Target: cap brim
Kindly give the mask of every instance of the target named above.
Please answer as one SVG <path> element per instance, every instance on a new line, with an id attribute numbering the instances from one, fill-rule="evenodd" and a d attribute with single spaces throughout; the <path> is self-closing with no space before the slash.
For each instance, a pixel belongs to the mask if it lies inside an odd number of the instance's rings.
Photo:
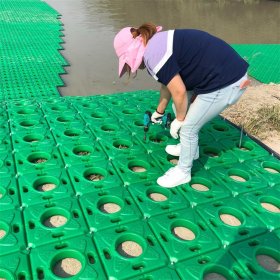
<path id="1" fill-rule="evenodd" d="M 120 79 L 127 71 L 127 68 L 125 66 L 126 63 L 125 58 L 124 60 L 121 56 L 119 59 L 119 75 Z"/>

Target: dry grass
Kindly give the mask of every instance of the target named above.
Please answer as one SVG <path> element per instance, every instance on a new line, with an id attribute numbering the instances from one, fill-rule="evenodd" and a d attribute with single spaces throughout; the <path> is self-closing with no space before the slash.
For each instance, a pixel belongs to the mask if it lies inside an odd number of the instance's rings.
<path id="1" fill-rule="evenodd" d="M 239 101 L 234 105 L 226 109 L 221 115 L 238 126 L 244 128 L 245 132 L 259 139 L 272 149 L 279 153 L 280 153 L 280 84 L 272 84 L 266 85 L 252 80 L 252 85 L 248 88 Z"/>
<path id="2" fill-rule="evenodd" d="M 275 106 L 265 107 L 261 108 L 257 110 L 253 117 L 250 118 L 244 121 L 241 125 L 248 133 L 253 135 L 261 139 L 265 139 L 268 131 L 275 131 L 273 130 L 280 132 L 280 106 L 274 105 Z"/>

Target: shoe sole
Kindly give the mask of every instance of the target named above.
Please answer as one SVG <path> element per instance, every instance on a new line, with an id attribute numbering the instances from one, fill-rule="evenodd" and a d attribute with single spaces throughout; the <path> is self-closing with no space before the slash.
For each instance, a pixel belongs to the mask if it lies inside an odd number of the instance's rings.
<path id="1" fill-rule="evenodd" d="M 164 186 L 159 184 L 157 180 L 157 184 L 161 187 L 166 188 L 173 188 L 179 186 L 183 184 L 189 183 L 191 180 L 191 179 L 187 180 L 186 180 L 179 184 L 174 184 L 170 186 Z"/>

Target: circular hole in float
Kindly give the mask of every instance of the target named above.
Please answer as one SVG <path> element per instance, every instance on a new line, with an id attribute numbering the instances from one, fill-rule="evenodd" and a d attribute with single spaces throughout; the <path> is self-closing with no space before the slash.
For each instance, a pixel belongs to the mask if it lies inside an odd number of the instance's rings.
<path id="1" fill-rule="evenodd" d="M 107 116 L 107 114 L 106 113 L 98 112 L 94 112 L 89 115 L 93 118 L 98 119 L 106 118 Z"/>
<path id="2" fill-rule="evenodd" d="M 279 274 L 280 272 L 280 259 L 279 252 L 276 251 L 276 250 L 269 248 L 259 248 L 256 253 L 256 257 L 258 264 L 266 270 L 271 272 Z"/>
<path id="3" fill-rule="evenodd" d="M 98 201 L 97 206 L 100 211 L 104 213 L 110 214 L 119 212 L 122 208 L 123 206 L 123 202 L 120 198 L 113 196 L 107 196 L 102 198 Z"/>
<path id="4" fill-rule="evenodd" d="M 233 279 L 233 278 L 232 274 L 231 276 L 227 268 L 220 266 L 211 266 L 210 268 L 206 269 L 205 270 L 203 274 L 203 280 L 229 280 Z"/>
<path id="5" fill-rule="evenodd" d="M 280 200 L 278 198 L 274 197 L 263 197 L 260 199 L 260 203 L 263 208 L 268 211 L 274 213 L 280 213 Z"/>
<path id="6" fill-rule="evenodd" d="M 212 186 L 212 183 L 206 179 L 202 178 L 193 178 L 190 183 L 191 188 L 192 188 L 197 191 L 202 192 L 206 192 L 210 190 Z"/>
<path id="7" fill-rule="evenodd" d="M 273 162 L 266 161 L 262 163 L 262 166 L 267 172 L 275 174 L 273 173 L 280 173 L 280 164 L 278 164 L 274 162 Z"/>
<path id="8" fill-rule="evenodd" d="M 251 151 L 255 148 L 254 147 L 252 144 L 248 143 L 242 143 L 240 147 L 239 148 L 239 143 L 235 146 L 237 146 L 237 148 L 243 151 Z"/>
<path id="9" fill-rule="evenodd" d="M 149 140 L 154 143 L 162 143 L 167 141 L 168 139 L 168 137 L 167 136 L 159 135 L 153 135 L 149 137 Z"/>
<path id="10" fill-rule="evenodd" d="M 66 250 L 59 253 L 52 259 L 50 267 L 51 267 L 53 274 L 59 277 L 64 278 L 69 278 L 79 274 L 79 273 L 85 265 L 85 261 L 83 256 L 79 252 L 71 250 Z"/>
<path id="11" fill-rule="evenodd" d="M 249 175 L 245 171 L 237 169 L 231 169 L 230 171 L 229 169 L 228 176 L 233 180 L 239 182 L 245 182 L 249 180 Z"/>
<path id="12" fill-rule="evenodd" d="M 50 159 L 50 155 L 46 153 L 42 152 L 35 152 L 37 153 L 33 153 L 29 155 L 27 159 L 30 163 L 37 164 L 43 163 L 49 160 Z"/>
<path id="13" fill-rule="evenodd" d="M 102 126 L 101 125 L 101 130 L 105 131 L 106 132 L 114 132 L 118 130 L 119 128 L 115 125 L 107 124 Z"/>
<path id="14" fill-rule="evenodd" d="M 144 126 L 143 122 L 139 121 L 135 121 L 134 124 L 135 126 L 139 127 L 143 127 Z"/>
<path id="15" fill-rule="evenodd" d="M 23 137 L 23 141 L 30 143 L 33 142 L 38 142 L 43 140 L 44 136 L 40 134 L 31 134 L 27 135 Z"/>
<path id="16" fill-rule="evenodd" d="M 104 169 L 98 168 L 89 168 L 91 169 L 87 169 L 84 173 L 84 176 L 87 180 L 92 181 L 100 181 L 104 179 L 106 177 L 107 173 Z"/>
<path id="17" fill-rule="evenodd" d="M 9 226 L 5 223 L 0 221 L 0 240 L 4 238 L 7 234 L 9 230 Z"/>
<path id="18" fill-rule="evenodd" d="M 54 177 L 50 176 L 45 176 L 41 178 L 34 181 L 33 186 L 34 189 L 40 192 L 45 192 L 50 191 L 56 188 L 59 184 L 59 180 Z"/>
<path id="19" fill-rule="evenodd" d="M 0 268 L 0 280 L 11 280 L 15 279 L 12 273 L 7 270 Z"/>
<path id="20" fill-rule="evenodd" d="M 51 110 L 56 111 L 63 111 L 68 108 L 65 106 L 61 106 L 55 105 L 57 106 L 53 106 L 52 105 Z"/>
<path id="21" fill-rule="evenodd" d="M 136 173 L 139 173 L 146 172 L 149 167 L 149 166 L 146 162 L 138 160 L 133 160 L 128 163 L 128 168 L 132 171 Z"/>
<path id="22" fill-rule="evenodd" d="M 78 129 L 68 129 L 70 130 L 65 130 L 64 133 L 65 136 L 72 137 L 76 137 L 82 134 L 82 131 Z"/>
<path id="23" fill-rule="evenodd" d="M 76 146 L 73 150 L 73 153 L 79 156 L 85 156 L 89 155 L 93 152 L 93 148 L 91 146 L 85 145 L 78 145 L 80 146 Z"/>
<path id="24" fill-rule="evenodd" d="M 219 157 L 220 150 L 217 149 L 213 147 L 207 147 L 203 148 L 203 153 L 209 157 L 213 157 L 214 158 Z"/>
<path id="25" fill-rule="evenodd" d="M 19 126 L 26 127 L 32 127 L 38 124 L 40 122 L 33 120 L 27 120 L 23 121 L 19 123 L 21 125 Z"/>
<path id="26" fill-rule="evenodd" d="M 167 161 L 171 163 L 173 165 L 177 165 L 179 160 L 179 157 L 177 156 L 167 155 Z"/>
<path id="27" fill-rule="evenodd" d="M 241 212 L 235 209 L 231 208 L 221 208 L 219 212 L 219 216 L 222 222 L 227 225 L 234 227 L 240 226 L 243 222 L 244 220 L 243 216 Z"/>
<path id="28" fill-rule="evenodd" d="M 147 197 L 153 201 L 157 202 L 161 202 L 165 201 L 169 199 L 169 194 L 168 190 L 162 189 L 164 188 L 154 187 L 150 187 L 152 188 L 148 188 L 146 192 Z"/>
<path id="29" fill-rule="evenodd" d="M 214 130 L 221 132 L 225 132 L 229 130 L 229 128 L 225 125 L 218 124 L 214 124 L 213 127 Z"/>
<path id="30" fill-rule="evenodd" d="M 136 114 L 138 112 L 136 110 L 130 109 L 126 109 L 122 111 L 123 114 L 128 115 Z"/>
<path id="31" fill-rule="evenodd" d="M 118 149 L 129 149 L 132 145 L 132 143 L 130 141 L 122 139 L 118 139 L 120 140 L 117 140 L 113 142 L 113 146 Z"/>
<path id="32" fill-rule="evenodd" d="M 59 122 L 65 123 L 70 122 L 74 120 L 74 117 L 66 116 L 60 116 L 55 119 Z"/>
<path id="33" fill-rule="evenodd" d="M 22 110 L 18 110 L 17 113 L 18 114 L 23 115 L 27 114 L 31 114 L 34 113 L 34 110 L 30 109 L 20 109 Z"/>
<path id="34" fill-rule="evenodd" d="M 193 223 L 189 221 L 185 220 L 177 220 L 171 224 L 171 231 L 173 235 L 177 238 L 181 240 L 188 241 L 194 240 L 198 234 L 199 231 L 197 226 Z"/>
<path id="35" fill-rule="evenodd" d="M 45 226 L 49 228 L 55 228 L 60 227 L 66 224 L 69 219 L 70 215 L 67 211 L 61 208 L 53 208 L 44 212 L 41 217 L 41 223 Z"/>
<path id="36" fill-rule="evenodd" d="M 123 235 L 117 239 L 116 244 L 116 249 L 119 254 L 123 257 L 129 258 L 133 258 L 141 256 L 145 248 L 145 243 L 143 239 L 139 236 L 135 234 L 129 234 L 129 233 Z"/>

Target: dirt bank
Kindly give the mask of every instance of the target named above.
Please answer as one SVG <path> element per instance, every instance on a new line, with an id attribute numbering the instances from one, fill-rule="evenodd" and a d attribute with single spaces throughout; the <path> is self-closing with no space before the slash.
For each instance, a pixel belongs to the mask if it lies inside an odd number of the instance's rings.
<path id="1" fill-rule="evenodd" d="M 246 131 L 260 140 L 273 150 L 280 154 L 280 84 L 262 84 L 252 80 L 251 84 L 246 91 L 237 104 L 233 105 L 221 114 L 238 126 L 243 126 Z"/>

